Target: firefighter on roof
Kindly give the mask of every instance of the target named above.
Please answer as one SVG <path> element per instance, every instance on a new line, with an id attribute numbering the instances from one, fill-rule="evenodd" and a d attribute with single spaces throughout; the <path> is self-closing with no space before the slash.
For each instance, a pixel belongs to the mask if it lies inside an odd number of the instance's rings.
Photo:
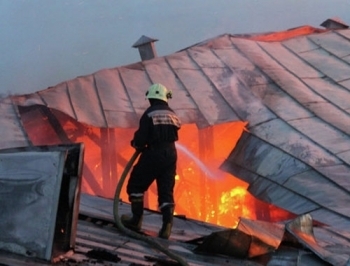
<path id="1" fill-rule="evenodd" d="M 121 220 L 122 224 L 132 230 L 140 230 L 142 225 L 144 194 L 155 179 L 157 184 L 158 202 L 159 208 L 162 214 L 162 218 L 163 224 L 157 236 L 168 239 L 170 235 L 173 222 L 173 214 L 175 205 L 174 201 L 173 192 L 175 181 L 177 158 L 177 153 L 175 143 L 178 139 L 178 131 L 180 128 L 180 121 L 176 114 L 168 105 L 168 99 L 172 98 L 172 93 L 164 86 L 160 84 L 152 84 L 146 93 L 146 97 L 149 101 L 150 105 L 141 117 L 138 130 L 134 134 L 131 144 L 134 148 L 142 152 L 137 162 L 132 169 L 127 186 L 127 191 L 131 205 L 132 215 L 122 215 Z"/>

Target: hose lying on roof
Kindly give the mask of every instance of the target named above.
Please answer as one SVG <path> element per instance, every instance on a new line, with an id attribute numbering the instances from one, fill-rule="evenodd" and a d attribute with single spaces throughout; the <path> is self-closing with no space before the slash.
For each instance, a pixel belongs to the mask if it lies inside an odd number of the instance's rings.
<path id="1" fill-rule="evenodd" d="M 121 189 L 125 180 L 127 175 L 138 156 L 141 152 L 136 150 L 128 162 L 121 176 L 116 188 L 113 205 L 113 213 L 115 222 L 118 229 L 122 232 L 129 236 L 143 241 L 162 252 L 179 263 L 179 264 L 184 266 L 188 266 L 188 263 L 184 259 L 177 255 L 173 253 L 168 249 L 165 248 L 160 244 L 156 241 L 150 237 L 144 236 L 137 233 L 125 227 L 122 223 L 119 216 L 119 200 Z"/>

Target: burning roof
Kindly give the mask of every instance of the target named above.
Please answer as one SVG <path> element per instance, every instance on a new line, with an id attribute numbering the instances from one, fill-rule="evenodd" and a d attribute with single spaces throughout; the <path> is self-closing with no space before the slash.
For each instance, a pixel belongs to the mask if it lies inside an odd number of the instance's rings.
<path id="1" fill-rule="evenodd" d="M 0 148 L 36 145 L 38 133 L 34 131 L 38 126 L 31 117 L 45 113 L 45 118 L 55 130 L 52 134 L 61 142 L 74 142 L 82 135 L 89 136 L 90 143 L 109 146 L 100 139 L 115 141 L 110 129 L 125 130 L 124 137 L 129 134 L 128 129 L 137 127 L 139 117 L 148 105 L 144 95 L 145 89 L 154 82 L 162 83 L 175 93 L 170 105 L 178 114 L 184 125 L 196 125 L 199 131 L 199 137 L 205 145 L 200 147 L 202 158 L 208 157 L 207 150 L 216 149 L 214 142 L 220 140 L 220 135 L 214 129 L 232 123 L 240 123 L 240 130 L 230 145 L 221 144 L 225 158 L 219 157 L 221 169 L 246 182 L 248 190 L 252 195 L 266 203 L 270 203 L 296 215 L 310 214 L 314 220 L 340 230 L 349 228 L 350 216 L 348 209 L 350 199 L 348 180 L 350 165 L 350 100 L 350 29 L 322 30 L 306 26 L 277 33 L 238 36 L 225 34 L 197 44 L 173 54 L 125 66 L 102 70 L 92 74 L 64 82 L 42 91 L 27 95 L 11 96 L 0 101 L 1 118 L 1 135 Z M 87 172 L 90 185 L 99 181 L 93 178 L 93 169 Z M 111 163 L 108 168 L 103 168 L 104 173 L 118 173 Z M 124 157 L 111 152 L 108 158 L 117 158 L 125 163 Z M 100 128 L 103 138 L 97 139 L 95 130 L 89 127 Z M 329 254 L 316 253 L 321 256 L 329 258 Z M 233 132 L 228 126 L 228 136 Z M 192 132 L 191 128 L 185 131 Z"/>

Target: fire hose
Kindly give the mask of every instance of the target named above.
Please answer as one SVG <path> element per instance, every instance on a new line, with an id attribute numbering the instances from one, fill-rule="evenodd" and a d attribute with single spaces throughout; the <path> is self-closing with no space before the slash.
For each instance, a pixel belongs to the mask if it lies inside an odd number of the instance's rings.
<path id="1" fill-rule="evenodd" d="M 140 154 L 140 151 L 136 150 L 128 162 L 121 176 L 116 189 L 113 204 L 113 210 L 114 220 L 116 225 L 119 230 L 129 236 L 143 241 L 162 252 L 169 257 L 176 261 L 181 265 L 188 266 L 188 263 L 182 258 L 164 247 L 155 240 L 150 237 L 144 236 L 125 227 L 122 223 L 120 219 L 119 212 L 119 202 L 120 194 L 122 187 L 127 175 L 135 161 Z"/>

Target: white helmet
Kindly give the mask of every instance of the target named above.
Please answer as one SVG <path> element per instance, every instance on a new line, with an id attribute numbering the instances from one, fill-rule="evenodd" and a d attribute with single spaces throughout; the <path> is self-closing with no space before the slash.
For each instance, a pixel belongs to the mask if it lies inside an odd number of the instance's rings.
<path id="1" fill-rule="evenodd" d="M 152 85 L 151 85 L 146 93 L 146 97 L 149 99 L 158 99 L 167 102 L 169 98 L 172 98 L 172 92 L 167 89 L 164 85 L 160 84 L 154 84 Z"/>

